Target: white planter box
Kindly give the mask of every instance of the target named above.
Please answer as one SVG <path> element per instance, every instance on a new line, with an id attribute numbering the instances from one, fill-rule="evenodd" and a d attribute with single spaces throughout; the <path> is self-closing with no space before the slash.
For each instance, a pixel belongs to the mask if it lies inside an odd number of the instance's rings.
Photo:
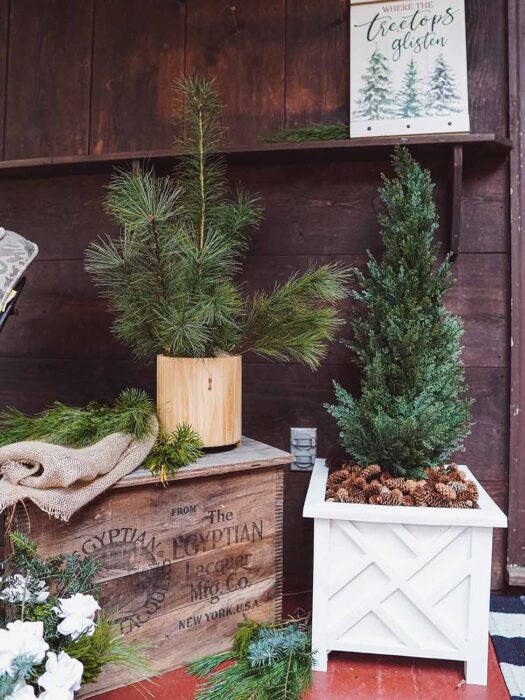
<path id="1" fill-rule="evenodd" d="M 507 527 L 507 519 L 466 467 L 461 467 L 480 489 L 479 508 L 471 510 L 382 506 L 324 502 L 328 470 L 323 460 L 317 460 L 312 475 L 303 514 L 314 519 L 313 646 L 317 653 L 315 670 L 326 671 L 328 652 L 334 650 L 444 659 L 464 660 L 466 683 L 487 685 L 488 627 L 493 527 Z"/>

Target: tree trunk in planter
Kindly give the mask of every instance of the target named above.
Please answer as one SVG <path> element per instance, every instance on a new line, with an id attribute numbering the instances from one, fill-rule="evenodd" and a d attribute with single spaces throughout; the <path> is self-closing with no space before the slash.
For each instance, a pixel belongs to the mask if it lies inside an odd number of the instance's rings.
<path id="1" fill-rule="evenodd" d="M 181 423 L 189 423 L 200 435 L 206 448 L 218 447 L 240 443 L 242 432 L 242 356 L 233 356 L 214 358 L 181 358 L 158 355 L 157 360 L 157 411 L 161 428 L 167 432 L 171 432 Z"/>

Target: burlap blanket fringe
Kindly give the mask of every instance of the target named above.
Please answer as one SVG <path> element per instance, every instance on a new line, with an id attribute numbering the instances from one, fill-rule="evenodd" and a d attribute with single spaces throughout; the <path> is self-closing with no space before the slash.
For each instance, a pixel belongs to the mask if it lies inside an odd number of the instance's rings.
<path id="1" fill-rule="evenodd" d="M 153 447 L 158 433 L 158 421 L 152 415 L 150 436 L 142 440 L 136 440 L 130 435 L 116 433 L 87 448 L 74 449 L 37 441 L 20 442 L 0 448 L 0 512 L 27 498 L 49 515 L 67 522 L 73 514 L 141 465 Z"/>

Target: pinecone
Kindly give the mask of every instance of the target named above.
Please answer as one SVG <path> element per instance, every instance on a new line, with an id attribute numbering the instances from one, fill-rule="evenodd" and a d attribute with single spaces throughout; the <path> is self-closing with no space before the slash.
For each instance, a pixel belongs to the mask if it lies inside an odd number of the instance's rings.
<path id="1" fill-rule="evenodd" d="M 403 496 L 402 492 L 398 489 L 394 489 L 387 493 L 383 493 L 379 496 L 381 505 L 393 506 L 397 506 L 402 505 L 403 501 Z"/>
<path id="2" fill-rule="evenodd" d="M 470 494 L 470 499 L 475 502 L 476 502 L 476 504 L 479 499 L 479 492 L 477 487 L 475 483 L 469 480 L 464 482 L 467 486 L 468 493 Z"/>
<path id="3" fill-rule="evenodd" d="M 429 492 L 425 483 L 418 482 L 412 494 L 414 502 L 417 507 L 422 507 L 428 505 L 429 496 Z"/>
<path id="4" fill-rule="evenodd" d="M 450 500 L 448 501 L 453 501 L 457 499 L 457 493 L 450 485 L 442 483 L 437 483 L 434 488 L 437 494 L 444 498 Z"/>
<path id="5" fill-rule="evenodd" d="M 369 483 L 366 486 L 363 490 L 365 497 L 370 498 L 368 497 L 381 494 L 382 486 L 378 480 L 374 480 Z"/>
<path id="6" fill-rule="evenodd" d="M 470 509 L 474 507 L 474 503 L 472 501 L 468 500 L 465 501 L 459 500 L 456 501 L 451 503 L 449 507 L 455 508 L 466 509 Z"/>
<path id="7" fill-rule="evenodd" d="M 331 472 L 328 477 L 327 482 L 327 486 L 332 486 L 341 483 L 347 479 L 349 475 L 348 475 L 342 471 Z"/>
<path id="8" fill-rule="evenodd" d="M 339 460 L 340 468 L 329 473 L 325 500 L 332 502 L 336 501 L 356 504 L 401 505 L 409 507 L 470 508 L 475 506 L 479 497 L 478 490 L 474 482 L 466 480 L 465 473 L 454 464 L 426 468 L 427 479 L 416 480 L 393 476 L 388 471 L 382 472 L 378 464 L 373 464 L 363 468 L 352 462 Z"/>
<path id="9" fill-rule="evenodd" d="M 383 482 L 385 486 L 392 490 L 393 489 L 398 489 L 402 491 L 405 489 L 406 481 L 405 477 L 399 477 L 395 478 L 393 477 Z"/>
<path id="10" fill-rule="evenodd" d="M 458 495 L 468 490 L 467 484 L 465 482 L 461 481 L 454 481 L 449 484 L 449 485 L 456 493 Z"/>
<path id="11" fill-rule="evenodd" d="M 412 494 L 418 483 L 414 480 L 408 479 L 406 480 L 405 481 L 405 487 L 404 489 L 406 493 L 411 494 Z"/>
<path id="12" fill-rule="evenodd" d="M 361 472 L 361 476 L 368 480 L 369 480 L 381 473 L 381 468 L 378 464 L 373 464 L 363 468 Z"/>

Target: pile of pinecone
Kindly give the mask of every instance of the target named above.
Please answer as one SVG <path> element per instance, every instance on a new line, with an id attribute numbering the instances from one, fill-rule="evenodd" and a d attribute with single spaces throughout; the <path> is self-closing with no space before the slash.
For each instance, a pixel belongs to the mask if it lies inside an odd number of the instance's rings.
<path id="1" fill-rule="evenodd" d="M 476 506 L 479 494 L 475 483 L 466 479 L 466 475 L 455 464 L 426 468 L 427 479 L 416 480 L 393 476 L 376 464 L 365 467 L 352 463 L 339 461 L 330 465 L 331 469 L 328 477 L 326 493 L 326 501 L 362 504 L 470 509 Z"/>

